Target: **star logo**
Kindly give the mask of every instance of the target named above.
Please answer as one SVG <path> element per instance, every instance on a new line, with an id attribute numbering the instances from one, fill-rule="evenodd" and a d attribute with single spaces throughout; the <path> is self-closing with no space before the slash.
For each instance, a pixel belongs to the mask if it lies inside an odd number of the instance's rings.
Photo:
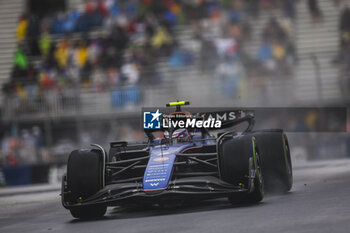
<path id="1" fill-rule="evenodd" d="M 152 122 L 158 118 L 160 115 L 161 117 L 161 113 L 159 113 L 159 109 L 156 109 L 158 110 L 154 113 L 151 113 L 151 114 L 153 117 L 151 121 Z"/>
<path id="2" fill-rule="evenodd" d="M 160 129 L 161 127 L 160 120 L 160 116 L 162 115 L 159 111 L 159 109 L 158 108 L 156 112 L 143 112 L 143 121 L 144 129 Z"/>

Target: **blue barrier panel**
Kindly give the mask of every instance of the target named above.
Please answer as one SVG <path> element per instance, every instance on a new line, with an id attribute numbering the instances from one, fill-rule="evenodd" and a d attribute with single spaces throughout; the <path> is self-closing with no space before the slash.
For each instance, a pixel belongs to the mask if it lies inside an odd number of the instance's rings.
<path id="1" fill-rule="evenodd" d="M 136 87 L 130 87 L 125 89 L 124 94 L 125 98 L 124 101 L 128 103 L 137 104 L 139 103 L 139 95 L 140 97 L 139 89 Z"/>
<path id="2" fill-rule="evenodd" d="M 116 90 L 112 92 L 112 106 L 115 108 L 119 108 L 123 107 L 122 95 L 121 91 L 117 90 Z"/>
<path id="3" fill-rule="evenodd" d="M 125 106 L 127 104 L 135 104 L 133 105 L 139 104 L 140 100 L 140 91 L 138 87 L 126 87 L 122 89 L 115 90 L 111 93 L 112 103 L 113 108 L 121 108 Z"/>
<path id="4" fill-rule="evenodd" d="M 24 185 L 31 184 L 31 169 L 29 165 L 22 165 L 20 166 L 3 168 L 3 172 L 5 177 L 6 184 L 7 186 Z"/>

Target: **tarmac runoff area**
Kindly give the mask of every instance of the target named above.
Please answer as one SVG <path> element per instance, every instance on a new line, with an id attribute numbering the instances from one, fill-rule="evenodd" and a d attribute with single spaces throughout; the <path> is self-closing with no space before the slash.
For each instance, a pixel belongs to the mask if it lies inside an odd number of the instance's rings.
<path id="1" fill-rule="evenodd" d="M 305 163 L 294 168 L 294 185 L 292 191 L 285 195 L 266 195 L 263 202 L 257 205 L 241 206 L 231 206 L 225 198 L 207 201 L 191 206 L 152 208 L 147 209 L 110 207 L 105 217 L 101 219 L 82 221 L 73 219 L 68 211 L 61 206 L 58 185 L 42 185 L 0 189 L 0 232 L 7 233 L 16 232 L 73 232 L 77 233 L 82 232 L 86 233 L 93 232 L 112 232 L 116 233 L 125 232 L 164 232 L 168 233 L 179 232 L 211 232 L 215 233 L 228 232 L 264 232 L 268 233 L 281 232 L 314 232 L 321 233 L 350 232 L 350 160 L 329 160 L 325 161 Z"/>

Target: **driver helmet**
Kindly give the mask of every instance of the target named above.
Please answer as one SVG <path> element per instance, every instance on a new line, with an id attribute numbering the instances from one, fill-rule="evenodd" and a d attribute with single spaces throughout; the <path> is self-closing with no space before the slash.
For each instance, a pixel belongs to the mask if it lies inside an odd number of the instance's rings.
<path id="1" fill-rule="evenodd" d="M 187 142 L 190 136 L 187 129 L 178 129 L 174 131 L 172 135 L 172 138 L 176 138 L 178 142 Z M 164 137 L 168 139 L 169 137 L 169 132 L 167 131 L 164 132 Z"/>

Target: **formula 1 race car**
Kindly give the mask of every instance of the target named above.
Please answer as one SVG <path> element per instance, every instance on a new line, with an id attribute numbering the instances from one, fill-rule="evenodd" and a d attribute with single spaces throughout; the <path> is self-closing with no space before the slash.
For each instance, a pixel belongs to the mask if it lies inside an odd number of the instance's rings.
<path id="1" fill-rule="evenodd" d="M 161 128 L 144 129 L 148 139 L 146 143 L 133 144 L 124 141 L 110 142 L 109 154 L 100 146 L 92 143 L 93 149 L 86 149 L 74 150 L 69 156 L 67 167 L 67 173 L 63 176 L 61 196 L 63 206 L 70 211 L 74 218 L 94 218 L 104 216 L 107 206 L 120 206 L 128 204 L 164 204 L 223 197 L 227 197 L 232 204 L 257 203 L 263 199 L 265 187 L 287 193 L 291 188 L 293 183 L 290 150 L 287 138 L 282 129 L 276 129 L 253 131 L 254 115 L 242 114 L 234 119 L 222 121 L 221 127 L 222 131 L 214 135 L 211 130 L 206 128 L 191 127 L 185 128 L 176 126 Z M 169 103 L 168 107 L 176 106 L 176 111 L 169 114 L 171 121 L 179 121 L 179 117 L 190 118 L 189 113 L 181 110 L 181 105 L 188 105 L 189 102 L 182 101 Z M 249 124 L 244 131 L 239 133 L 231 128 L 244 122 Z"/>

